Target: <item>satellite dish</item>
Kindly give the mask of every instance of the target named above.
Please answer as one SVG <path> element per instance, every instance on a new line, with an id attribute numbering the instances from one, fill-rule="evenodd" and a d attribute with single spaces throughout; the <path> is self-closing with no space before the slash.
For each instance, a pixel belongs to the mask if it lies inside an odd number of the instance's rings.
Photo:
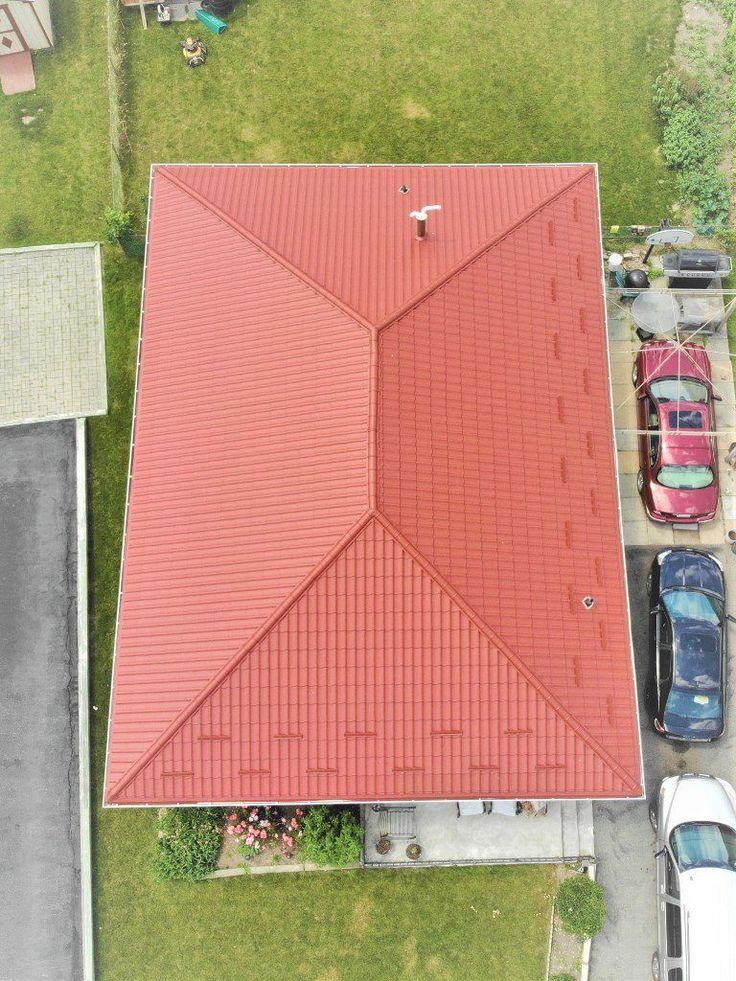
<path id="1" fill-rule="evenodd" d="M 680 318 L 680 307 L 674 295 L 669 291 L 650 290 L 639 294 L 635 299 L 631 308 L 631 313 L 637 327 L 649 334 L 656 335 L 671 334 L 675 332 Z"/>
<path id="2" fill-rule="evenodd" d="M 688 243 L 694 238 L 694 233 L 686 229 L 669 228 L 660 230 L 649 235 L 645 240 L 646 246 L 669 245 Z"/>

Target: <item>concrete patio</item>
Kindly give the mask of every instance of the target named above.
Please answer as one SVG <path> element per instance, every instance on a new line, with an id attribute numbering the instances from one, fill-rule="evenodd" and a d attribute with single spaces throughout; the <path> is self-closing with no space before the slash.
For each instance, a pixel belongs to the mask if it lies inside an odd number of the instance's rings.
<path id="1" fill-rule="evenodd" d="M 588 801 L 549 802 L 546 815 L 530 816 L 524 814 L 512 817 L 492 813 L 458 818 L 456 802 L 416 804 L 416 842 L 423 850 L 418 861 L 408 858 L 406 852 L 409 841 L 405 839 L 395 840 L 388 854 L 380 856 L 375 847 L 379 836 L 378 815 L 369 805 L 362 808 L 365 836 L 363 864 L 367 867 L 389 867 L 463 865 L 489 865 L 531 863 L 557 863 L 562 861 L 593 860 L 594 848 L 592 803 Z"/>

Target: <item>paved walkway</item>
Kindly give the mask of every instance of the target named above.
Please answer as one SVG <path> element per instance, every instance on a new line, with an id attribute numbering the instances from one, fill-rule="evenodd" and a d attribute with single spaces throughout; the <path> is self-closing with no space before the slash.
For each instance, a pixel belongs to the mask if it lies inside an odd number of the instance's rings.
<path id="1" fill-rule="evenodd" d="M 78 981 L 81 977 L 79 863 L 79 807 L 77 750 L 76 537 L 75 423 L 65 422 L 0 430 L 0 747 L 0 981 Z"/>
<path id="2" fill-rule="evenodd" d="M 726 734 L 717 743 L 686 748 L 657 737 L 644 710 L 643 691 L 647 675 L 649 605 L 645 587 L 647 571 L 656 553 L 668 545 L 692 545 L 706 548 L 722 560 L 730 587 L 729 612 L 736 613 L 736 560 L 724 543 L 727 528 L 736 527 L 736 476 L 723 462 L 727 447 L 736 436 L 733 376 L 726 335 L 724 330 L 706 343 L 713 368 L 714 383 L 725 398 L 716 408 L 718 428 L 735 433 L 718 438 L 721 486 L 721 507 L 715 520 L 692 532 L 677 532 L 647 520 L 635 485 L 639 467 L 635 435 L 617 435 L 624 530 L 647 797 L 652 798 L 664 776 L 682 772 L 709 772 L 736 783 L 736 702 L 730 697 Z M 656 946 L 654 836 L 649 822 L 647 801 L 599 803 L 594 805 L 594 825 L 599 882 L 606 888 L 610 914 L 605 929 L 593 942 L 591 972 L 592 981 L 650 981 L 651 959 Z M 630 372 L 639 343 L 626 317 L 609 310 L 609 331 L 614 399 L 617 429 L 636 429 L 636 413 Z"/>
<path id="3" fill-rule="evenodd" d="M 99 244 L 81 244 L 0 251 L 0 426 L 103 414 L 107 411 L 104 323 L 100 255 Z"/>

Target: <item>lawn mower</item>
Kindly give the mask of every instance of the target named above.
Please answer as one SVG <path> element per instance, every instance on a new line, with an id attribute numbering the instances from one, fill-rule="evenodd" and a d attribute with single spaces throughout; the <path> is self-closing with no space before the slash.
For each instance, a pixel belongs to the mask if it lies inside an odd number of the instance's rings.
<path id="1" fill-rule="evenodd" d="M 198 38 L 189 37 L 181 42 L 182 51 L 188 67 L 193 68 L 201 66 L 205 63 L 207 56 L 207 49 L 203 42 Z"/>

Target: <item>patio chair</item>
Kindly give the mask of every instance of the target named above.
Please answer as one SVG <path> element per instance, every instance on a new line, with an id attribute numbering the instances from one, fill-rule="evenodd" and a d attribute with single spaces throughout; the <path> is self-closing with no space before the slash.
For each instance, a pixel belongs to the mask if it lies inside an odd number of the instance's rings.
<path id="1" fill-rule="evenodd" d="M 381 805 L 375 804 L 371 809 L 378 814 L 378 821 L 379 837 L 385 837 L 393 839 L 413 840 L 417 838 L 416 829 L 416 811 L 415 806 L 399 806 Z"/>

